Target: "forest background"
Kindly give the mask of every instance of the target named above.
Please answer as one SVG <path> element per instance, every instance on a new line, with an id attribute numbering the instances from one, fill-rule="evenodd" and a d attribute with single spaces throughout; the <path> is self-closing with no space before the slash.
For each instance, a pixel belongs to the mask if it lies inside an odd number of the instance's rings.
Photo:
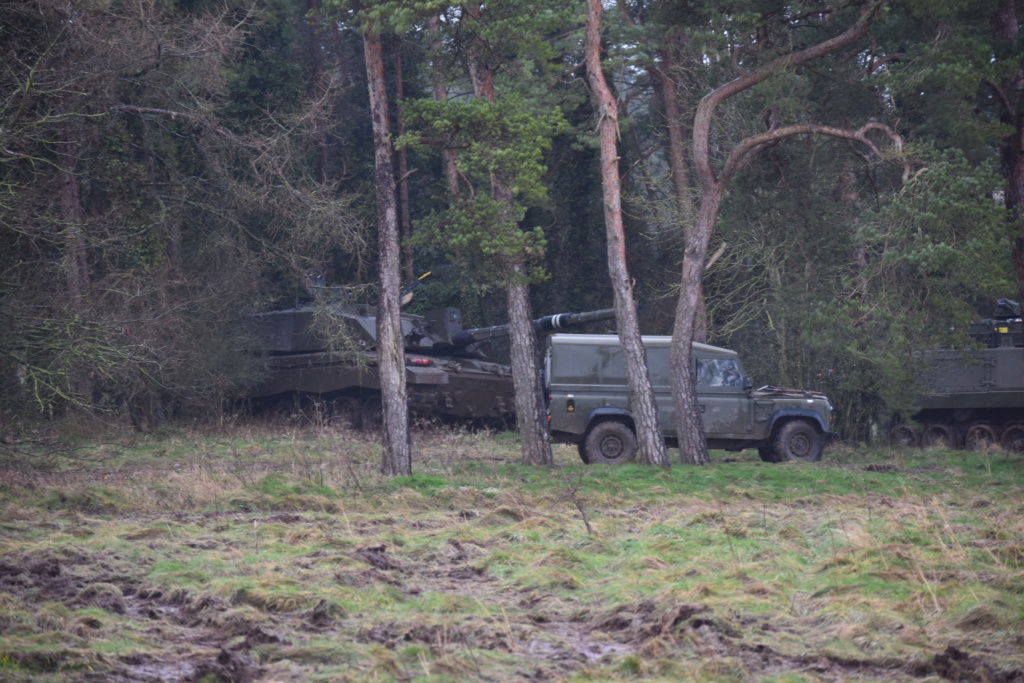
<path id="1" fill-rule="evenodd" d="M 583 66 L 585 3 L 527 0 L 461 5 L 425 1 L 322 5 L 315 0 L 0 2 L 0 427 L 73 411 L 135 416 L 137 425 L 225 414 L 259 378 L 259 365 L 236 325 L 246 314 L 293 305 L 303 273 L 314 268 L 363 297 L 374 298 L 377 246 L 372 135 L 362 38 L 353 12 L 380 13 L 396 158 L 405 281 L 429 271 L 408 311 L 457 305 L 469 327 L 506 322 L 503 274 L 494 256 L 511 245 L 525 255 L 533 311 L 542 314 L 610 306 L 596 115 Z M 865 39 L 799 68 L 784 70 L 717 108 L 710 144 L 717 162 L 740 140 L 780 124 L 819 123 L 853 130 L 879 122 L 900 136 L 882 157 L 828 136 L 802 135 L 767 145 L 733 178 L 712 238 L 704 283 L 708 341 L 739 350 L 756 382 L 823 389 L 835 404 L 844 438 L 876 437 L 887 416 L 912 405 L 914 350 L 962 344 L 965 324 L 987 313 L 998 297 L 1020 298 L 1024 255 L 1020 210 L 1024 197 L 1024 54 L 1019 45 L 1020 2 L 909 0 L 882 4 Z M 628 260 L 644 334 L 671 332 L 687 225 L 697 193 L 689 149 L 693 116 L 701 97 L 755 65 L 842 33 L 858 18 L 858 4 L 623 0 L 604 9 L 605 76 L 617 95 Z M 510 218 L 485 200 L 496 169 L 509 169 L 515 231 L 496 229 Z M 492 72 L 492 99 L 483 107 L 477 66 Z"/>

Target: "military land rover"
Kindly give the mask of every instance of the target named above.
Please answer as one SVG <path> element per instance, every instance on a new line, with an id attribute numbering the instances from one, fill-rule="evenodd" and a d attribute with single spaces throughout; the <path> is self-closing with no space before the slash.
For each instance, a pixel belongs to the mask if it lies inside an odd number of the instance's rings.
<path id="1" fill-rule="evenodd" d="M 754 390 L 735 350 L 694 343 L 692 357 L 696 371 L 698 402 L 709 448 L 733 451 L 756 447 L 762 460 L 770 463 L 792 460 L 819 461 L 825 444 L 834 436 L 831 430 L 831 407 L 826 395 L 816 392 L 767 386 Z M 545 355 L 545 387 L 548 398 L 549 422 L 553 442 L 577 444 L 583 463 L 618 463 L 632 461 L 638 450 L 620 344 L 616 335 L 556 334 L 548 339 Z M 650 377 L 667 446 L 678 446 L 671 389 L 670 356 L 671 336 L 647 336 L 643 338 Z"/>

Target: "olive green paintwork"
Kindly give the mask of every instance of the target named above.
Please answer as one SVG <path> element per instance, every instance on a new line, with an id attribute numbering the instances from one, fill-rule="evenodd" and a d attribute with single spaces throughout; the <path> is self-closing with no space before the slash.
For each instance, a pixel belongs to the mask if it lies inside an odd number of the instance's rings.
<path id="1" fill-rule="evenodd" d="M 730 349 L 694 343 L 692 358 L 697 379 L 698 403 L 709 447 L 730 450 L 749 448 L 774 448 L 777 432 L 787 420 L 801 420 L 812 426 L 824 443 L 831 437 L 831 407 L 826 396 L 816 392 L 765 387 L 755 391 L 745 374 L 738 354 Z M 555 334 L 548 339 L 545 356 L 545 371 L 552 439 L 557 442 L 582 443 L 598 423 L 610 420 L 620 421 L 633 428 L 625 370 L 618 337 L 611 335 Z M 644 336 L 643 341 L 646 351 L 648 369 L 666 442 L 672 445 L 677 438 L 675 413 L 671 392 L 671 374 L 669 362 L 671 336 Z"/>
<path id="2" fill-rule="evenodd" d="M 917 359 L 920 365 L 917 377 L 919 393 L 916 400 L 915 424 L 898 423 L 892 430 L 893 439 L 908 445 L 939 446 L 974 450 L 999 445 L 1012 452 L 1024 452 L 1024 334 L 1019 303 L 1003 299 L 998 301 L 992 317 L 968 326 L 968 334 L 980 348 L 969 350 L 933 350 L 922 353 Z"/>
<path id="3" fill-rule="evenodd" d="M 355 424 L 373 427 L 380 415 L 380 390 L 376 346 L 376 308 L 370 305 L 348 302 L 341 292 L 319 310 L 313 303 L 252 316 L 253 333 L 266 353 L 266 379 L 249 393 L 253 399 L 289 396 L 309 397 L 324 401 Z M 455 308 L 440 308 L 424 315 L 400 314 L 404 341 L 407 396 L 410 410 L 420 416 L 493 421 L 507 423 L 514 419 L 515 403 L 510 367 L 489 361 L 477 343 L 509 334 L 509 324 L 485 328 L 463 329 L 461 313 Z M 589 312 L 557 314 L 533 320 L 536 331 L 547 331 L 614 317 L 613 309 Z M 317 333 L 314 318 L 328 314 L 347 328 L 351 339 L 348 351 L 333 351 Z"/>

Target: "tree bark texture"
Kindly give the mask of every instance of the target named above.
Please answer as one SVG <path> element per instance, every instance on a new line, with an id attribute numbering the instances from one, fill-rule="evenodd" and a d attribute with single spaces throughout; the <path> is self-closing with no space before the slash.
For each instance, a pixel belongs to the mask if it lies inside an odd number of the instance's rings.
<path id="1" fill-rule="evenodd" d="M 408 183 L 408 165 L 406 148 L 398 149 L 398 163 L 400 218 L 400 232 L 404 244 L 401 249 L 402 257 L 402 270 L 405 274 L 405 282 L 415 281 L 414 259 L 412 247 L 408 245 L 408 241 L 411 237 L 411 216 Z M 396 131 L 399 137 L 405 135 L 406 131 L 403 113 L 404 87 L 403 78 L 403 68 L 400 38 L 394 35 L 392 43 L 392 54 L 395 83 L 396 111 Z"/>
<path id="2" fill-rule="evenodd" d="M 533 328 L 528 284 L 513 284 L 505 288 L 510 325 L 511 364 L 515 398 L 517 423 L 522 445 L 522 463 L 532 465 L 547 465 L 553 462 L 549 433 L 544 422 L 546 409 L 538 366 L 538 351 L 536 335 Z M 522 274 L 523 264 L 514 264 L 517 274 Z"/>
<path id="3" fill-rule="evenodd" d="M 364 35 L 364 44 L 375 153 L 375 183 L 379 238 L 379 296 L 377 326 L 377 348 L 383 411 L 383 438 L 382 471 L 389 476 L 410 475 L 412 471 L 404 360 L 404 346 L 400 316 L 400 292 L 401 288 L 398 227 L 394 177 L 381 39 L 379 34 L 367 31 Z"/>
<path id="4" fill-rule="evenodd" d="M 989 81 L 1001 105 L 1000 120 L 1012 129 L 1001 149 L 1001 171 L 1005 179 L 1004 200 L 1012 238 L 1011 259 L 1018 285 L 1018 301 L 1024 301 L 1024 88 L 1021 84 L 1019 68 L 1014 82 L 1001 84 Z M 994 39 L 998 41 L 1015 41 L 1020 29 L 1017 13 L 1017 4 L 1012 0 L 1000 0 L 990 19 L 990 28 Z M 1011 93 L 1016 96 L 1016 102 L 1013 101 Z"/>
<path id="5" fill-rule="evenodd" d="M 314 101 L 320 103 L 326 93 L 326 76 L 323 66 L 323 53 L 321 45 L 319 5 L 318 0 L 306 0 L 307 20 L 307 35 L 309 46 L 309 56 L 311 68 L 311 93 Z M 318 181 L 321 185 L 326 185 L 328 178 L 328 157 L 326 113 L 318 109 L 315 115 L 314 124 L 314 146 L 316 150 L 316 174 Z"/>
<path id="6" fill-rule="evenodd" d="M 553 464 L 549 432 L 545 419 L 545 403 L 540 378 L 536 333 L 533 327 L 528 285 L 516 282 L 525 276 L 525 267 L 521 259 L 505 264 L 512 281 L 505 289 L 510 328 L 510 354 L 517 415 L 517 425 L 521 441 L 522 460 L 524 464 Z M 469 68 L 475 97 L 495 102 L 494 69 L 485 62 L 481 47 L 475 44 L 469 48 Z M 496 174 L 491 174 L 491 196 L 511 209 L 514 197 L 508 180 Z M 469 15 L 479 21 L 482 9 L 480 5 L 473 5 L 468 10 Z"/>
<path id="7" fill-rule="evenodd" d="M 788 136 L 811 133 L 855 139 L 877 152 L 876 147 L 865 136 L 870 129 L 882 129 L 893 138 L 895 134 L 882 124 L 868 124 L 857 131 L 812 124 L 792 126 L 749 137 L 740 142 L 728 155 L 718 175 L 712 165 L 712 124 L 716 107 L 726 100 L 762 82 L 781 69 L 792 70 L 805 63 L 853 43 L 868 32 L 882 3 L 878 0 L 873 0 L 862 7 L 857 21 L 844 33 L 800 51 L 780 56 L 753 71 L 747 72 L 707 94 L 699 103 L 693 125 L 693 154 L 701 195 L 701 204 L 694 230 L 684 233 L 684 259 L 673 336 L 671 363 L 681 463 L 704 464 L 709 462 L 706 440 L 700 416 L 691 356 L 700 305 L 700 291 L 708 246 L 728 181 L 755 155 L 768 144 Z"/>
<path id="8" fill-rule="evenodd" d="M 1004 199 L 1013 242 L 1011 258 L 1018 285 L 1018 301 L 1024 301 L 1024 89 L 1018 83 L 1015 87 L 1000 89 L 1004 110 L 1000 119 L 1011 127 L 1011 132 L 1001 150 L 1002 173 L 1006 181 Z M 1005 37 L 1017 34 L 1016 16 L 1012 12 L 1012 4 L 1008 11 L 1005 0 L 1000 6 L 1000 11 L 993 19 L 993 28 L 997 35 Z M 1009 92 L 1013 92 L 1016 97 L 1016 102 L 1012 102 Z"/>
<path id="9" fill-rule="evenodd" d="M 675 79 L 675 46 L 670 44 L 661 48 L 661 66 L 655 70 L 660 83 L 669 141 L 669 157 L 675 193 L 676 205 L 680 222 L 687 226 L 694 218 L 694 206 L 689 175 L 686 160 L 687 153 L 682 113 L 679 106 L 678 94 Z"/>
<path id="10" fill-rule="evenodd" d="M 447 99 L 447 90 L 444 84 L 443 76 L 438 65 L 442 49 L 442 45 L 440 37 L 440 18 L 436 15 L 432 15 L 427 22 L 428 31 L 431 37 L 430 42 L 430 50 L 435 56 L 431 64 L 431 76 L 435 101 L 442 102 Z M 459 184 L 459 175 L 454 151 L 448 144 L 442 147 L 442 158 L 448 190 L 452 198 L 458 199 L 460 195 Z"/>
<path id="11" fill-rule="evenodd" d="M 631 410 L 636 427 L 639 457 L 642 463 L 669 466 L 662 429 L 646 363 L 646 353 L 642 344 L 633 293 L 626 260 L 626 248 L 621 206 L 621 192 L 617 151 L 618 117 L 617 104 L 603 75 L 600 56 L 600 29 L 602 13 L 601 0 L 588 0 L 588 11 L 586 41 L 586 65 L 589 80 L 599 114 L 602 180 L 609 274 L 614 294 L 614 305 L 619 336 L 629 389 Z"/>
<path id="12" fill-rule="evenodd" d="M 90 276 L 88 261 L 88 251 L 82 223 L 83 215 L 81 200 L 81 187 L 77 167 L 78 159 L 74 136 L 69 124 L 64 124 L 61 129 L 61 137 L 58 143 L 57 160 L 61 178 L 60 213 L 64 226 L 67 272 L 67 289 L 72 306 L 77 310 L 81 309 L 83 301 L 89 290 Z"/>

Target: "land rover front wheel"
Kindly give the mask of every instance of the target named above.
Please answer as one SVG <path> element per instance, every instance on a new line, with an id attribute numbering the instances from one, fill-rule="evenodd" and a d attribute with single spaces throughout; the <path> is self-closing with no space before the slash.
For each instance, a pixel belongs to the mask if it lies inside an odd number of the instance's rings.
<path id="1" fill-rule="evenodd" d="M 810 462 L 820 460 L 824 446 L 824 439 L 822 434 L 811 422 L 804 420 L 792 420 L 787 422 L 779 428 L 774 438 L 773 449 L 778 461 L 806 461 Z"/>
<path id="2" fill-rule="evenodd" d="M 631 461 L 635 458 L 637 451 L 637 444 L 636 437 L 631 428 L 621 421 L 605 421 L 592 426 L 582 445 L 581 458 L 586 463 L 596 463 L 617 464 Z"/>

